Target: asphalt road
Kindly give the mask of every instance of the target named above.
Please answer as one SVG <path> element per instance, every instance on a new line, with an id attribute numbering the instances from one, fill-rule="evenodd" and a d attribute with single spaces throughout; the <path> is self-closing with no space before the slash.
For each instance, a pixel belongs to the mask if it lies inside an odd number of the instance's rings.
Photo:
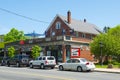
<path id="1" fill-rule="evenodd" d="M 120 74 L 111 73 L 97 72 L 84 72 L 68 71 L 60 71 L 57 69 L 43 69 L 45 70 L 39 69 L 31 69 L 27 67 L 18 68 L 14 67 L 10 67 L 0 66 L 0 80 L 120 80 Z"/>

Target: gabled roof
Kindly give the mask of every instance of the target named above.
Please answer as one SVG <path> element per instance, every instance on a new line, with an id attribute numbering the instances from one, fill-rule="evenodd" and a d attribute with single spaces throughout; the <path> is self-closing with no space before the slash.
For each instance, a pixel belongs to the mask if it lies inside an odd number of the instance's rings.
<path id="1" fill-rule="evenodd" d="M 85 33 L 96 34 L 100 34 L 101 32 L 99 28 L 98 30 L 98 27 L 96 25 L 86 22 L 79 20 L 71 19 L 71 23 L 69 24 L 67 20 L 67 17 L 60 15 L 56 15 L 56 16 L 51 23 L 47 30 L 48 30 L 53 23 L 56 19 L 58 17 L 67 25 L 69 26 L 67 27 L 71 27 L 69 28 L 74 29 L 74 31 L 82 32 Z"/>

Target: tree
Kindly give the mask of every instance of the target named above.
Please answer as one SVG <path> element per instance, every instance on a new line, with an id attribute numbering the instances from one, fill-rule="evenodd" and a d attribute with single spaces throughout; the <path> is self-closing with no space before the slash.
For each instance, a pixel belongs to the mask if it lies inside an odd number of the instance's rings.
<path id="1" fill-rule="evenodd" d="M 103 32 L 106 33 L 107 33 L 110 28 L 111 27 L 106 27 L 106 25 L 103 29 Z"/>
<path id="2" fill-rule="evenodd" d="M 11 58 L 13 58 L 15 54 L 15 49 L 12 45 L 9 49 L 8 47 L 8 56 Z"/>
<path id="3" fill-rule="evenodd" d="M 4 42 L 12 42 L 20 40 L 25 40 L 26 39 L 24 35 L 24 32 L 22 31 L 18 31 L 17 29 L 13 28 L 10 30 L 11 31 L 7 33 L 4 37 Z"/>
<path id="4" fill-rule="evenodd" d="M 36 45 L 32 47 L 32 56 L 34 59 L 38 57 L 39 55 L 40 57 L 40 52 L 42 48 Z"/>
<path id="5" fill-rule="evenodd" d="M 90 44 L 92 54 L 93 53 L 97 56 L 101 56 L 101 52 L 99 51 L 101 51 L 100 47 L 100 43 L 101 41 L 103 46 L 102 47 L 102 56 L 111 56 L 109 55 L 118 57 L 120 54 L 120 25 L 119 25 L 115 27 L 110 29 L 109 30 L 108 32 L 103 34 L 103 33 L 94 38 L 93 42 L 91 43 Z"/>

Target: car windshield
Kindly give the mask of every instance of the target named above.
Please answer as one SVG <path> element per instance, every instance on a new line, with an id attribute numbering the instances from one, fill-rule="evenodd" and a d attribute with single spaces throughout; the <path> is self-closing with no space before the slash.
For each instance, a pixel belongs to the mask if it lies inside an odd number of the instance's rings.
<path id="1" fill-rule="evenodd" d="M 25 58 L 30 58 L 26 55 L 20 55 L 19 57 L 20 59 Z"/>
<path id="2" fill-rule="evenodd" d="M 48 60 L 54 60 L 54 57 L 47 57 Z"/>

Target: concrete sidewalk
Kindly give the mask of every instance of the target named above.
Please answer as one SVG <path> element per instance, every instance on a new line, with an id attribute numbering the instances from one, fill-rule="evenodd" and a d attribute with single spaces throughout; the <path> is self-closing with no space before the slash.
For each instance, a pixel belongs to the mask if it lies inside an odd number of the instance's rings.
<path id="1" fill-rule="evenodd" d="M 119 73 L 120 75 L 120 68 L 111 68 L 113 69 L 105 68 L 97 68 L 93 71 L 99 72 L 103 72 L 112 73 Z"/>

